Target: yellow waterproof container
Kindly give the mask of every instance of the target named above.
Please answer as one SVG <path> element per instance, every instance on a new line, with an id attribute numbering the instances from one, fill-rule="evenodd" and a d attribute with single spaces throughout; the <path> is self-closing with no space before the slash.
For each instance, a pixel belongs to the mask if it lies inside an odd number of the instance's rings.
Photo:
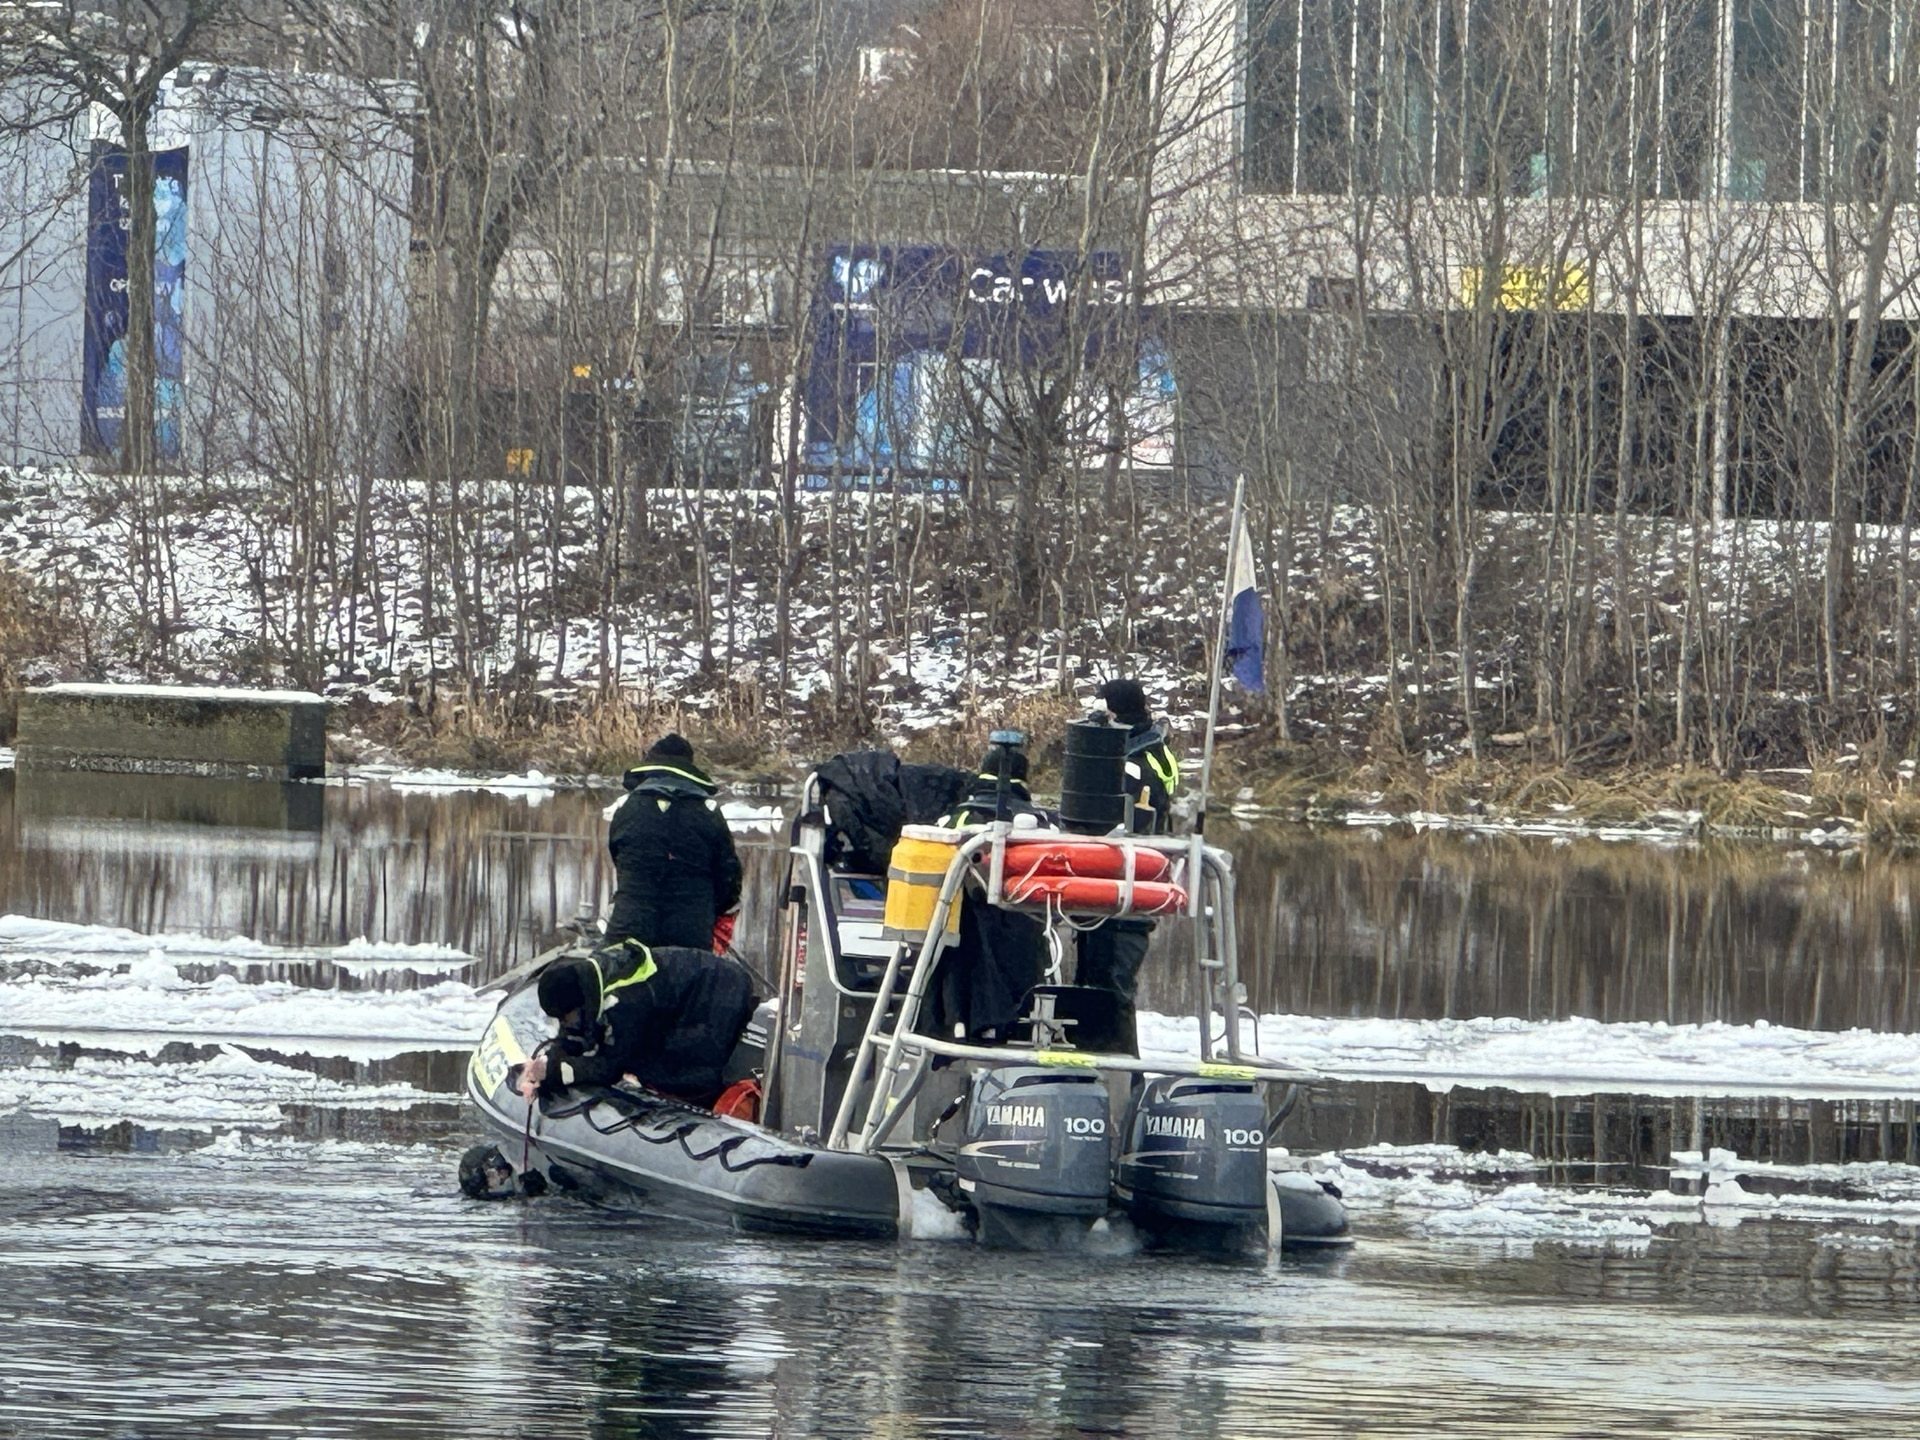
<path id="1" fill-rule="evenodd" d="M 902 835 L 890 854 L 883 932 L 888 939 L 916 942 L 926 938 L 948 869 L 965 837 L 961 832 L 928 825 L 910 825 L 903 828 Z M 959 927 L 959 894 L 949 910 L 944 933 L 949 940 L 957 938 Z"/>

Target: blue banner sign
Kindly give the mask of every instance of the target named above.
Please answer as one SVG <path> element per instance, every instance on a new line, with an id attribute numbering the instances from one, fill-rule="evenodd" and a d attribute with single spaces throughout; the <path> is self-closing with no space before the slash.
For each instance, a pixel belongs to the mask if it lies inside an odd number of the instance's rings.
<path id="1" fill-rule="evenodd" d="M 100 141 L 94 145 L 90 177 L 85 320 L 83 343 L 82 447 L 88 453 L 110 456 L 120 452 L 127 407 L 128 247 L 131 219 L 126 193 L 127 158 L 120 148 Z M 187 217 L 188 149 L 154 152 L 155 255 L 154 260 L 154 450 L 159 459 L 177 459 L 180 455 Z"/>
<path id="2" fill-rule="evenodd" d="M 1160 346 L 1141 340 L 1129 309 L 1131 281 L 1124 259 L 1115 253 L 1038 250 L 1017 256 L 970 257 L 945 247 L 832 246 L 810 308 L 808 367 L 801 386 L 805 421 L 804 468 L 811 484 L 867 484 L 913 477 L 946 489 L 966 474 L 995 472 L 1000 451 L 1031 417 L 1016 412 L 1046 370 L 1065 374 L 1077 358 L 1088 371 L 1123 343 L 1141 363 L 1136 390 L 1166 397 L 1169 447 L 1172 381 Z M 1098 454 L 1107 443 L 1108 407 L 1084 373 L 1080 393 L 1070 398 L 1057 415 L 1064 450 Z M 1129 422 L 1145 415 L 1136 398 L 1126 404 Z"/>

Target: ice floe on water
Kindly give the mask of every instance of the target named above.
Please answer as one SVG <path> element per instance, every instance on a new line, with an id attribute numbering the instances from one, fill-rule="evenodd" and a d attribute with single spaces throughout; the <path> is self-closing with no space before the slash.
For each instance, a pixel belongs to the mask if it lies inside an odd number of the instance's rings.
<path id="1" fill-rule="evenodd" d="M 1248 1047 L 1335 1079 L 1413 1082 L 1441 1091 L 1457 1086 L 1502 1087 L 1539 1093 L 1864 1098 L 1920 1098 L 1920 1036 L 1860 1030 L 1823 1032 L 1767 1024 L 1529 1021 L 1509 1017 L 1433 1020 L 1268 1015 L 1242 1025 Z M 128 930 L 0 915 L 0 961 L 37 958 L 63 963 L 93 961 L 109 974 L 19 976 L 0 991 L 0 1030 L 33 1035 L 130 1034 L 176 1038 L 292 1038 L 327 1046 L 312 1053 L 391 1054 L 403 1049 L 464 1047 L 481 1029 L 496 1003 L 454 979 L 399 993 L 322 990 L 267 979 L 248 984 L 228 975 L 197 984 L 177 969 L 191 963 L 330 961 L 343 967 L 413 969 L 429 976 L 471 964 L 471 957 L 447 946 L 356 943 L 324 949 L 275 947 L 241 937 L 144 935 Z M 1193 1018 L 1141 1014 L 1141 1042 L 1148 1057 L 1190 1058 L 1197 1047 Z"/>
<path id="2" fill-rule="evenodd" d="M 227 974 L 201 984 L 186 980 L 167 956 L 155 951 L 133 959 L 114 971 L 94 974 L 18 977 L 0 988 L 0 1031 L 42 1039 L 85 1040 L 112 1037 L 112 1048 L 151 1054 L 172 1041 L 247 1040 L 308 1054 L 372 1059 L 413 1051 L 464 1049 L 481 1031 L 497 1002 L 452 979 L 412 991 L 325 991 L 275 980 L 245 983 Z"/>
<path id="3" fill-rule="evenodd" d="M 1413 1082 L 1441 1092 L 1455 1087 L 1500 1087 L 1554 1095 L 1625 1093 L 1656 1096 L 1781 1096 L 1831 1099 L 1920 1097 L 1920 1036 L 1863 1030 L 1817 1031 L 1768 1024 L 1603 1022 L 1580 1018 L 1542 1022 L 1503 1017 L 1431 1020 L 1269 1015 L 1241 1023 L 1243 1042 L 1258 1053 L 1338 1079 Z M 1168 1058 L 1194 1053 L 1197 1022 L 1190 1017 L 1140 1016 L 1143 1055 Z"/>
<path id="4" fill-rule="evenodd" d="M 721 812 L 732 830 L 740 831 L 772 833 L 782 828 L 786 822 L 786 810 L 778 804 L 733 800 L 728 800 L 721 803 Z"/>
<path id="5" fill-rule="evenodd" d="M 738 800 L 727 800 L 720 803 L 720 811 L 732 832 L 747 834 L 773 834 L 785 828 L 787 813 L 781 805 Z M 601 809 L 602 819 L 610 822 L 627 797 L 624 793 Z"/>
<path id="6" fill-rule="evenodd" d="M 257 1059 L 232 1046 L 223 1046 L 219 1055 L 194 1063 L 159 1063 L 143 1060 L 81 1056 L 70 1066 L 34 1065 L 0 1071 L 0 1115 L 15 1110 L 52 1118 L 63 1124 L 94 1128 L 128 1121 L 153 1129 L 212 1129 L 238 1126 L 271 1127 L 282 1123 L 288 1103 L 340 1109 L 406 1109 L 423 1103 L 456 1098 L 427 1092 L 405 1083 L 369 1084 L 345 1083 L 279 1063 Z"/>
<path id="7" fill-rule="evenodd" d="M 1681 1225 L 1735 1226 L 1760 1220 L 1863 1227 L 1843 1234 L 1878 1236 L 1886 1246 L 1914 1247 L 1913 1227 L 1920 1227 L 1920 1167 L 1887 1163 L 1873 1166 L 1875 1184 L 1845 1197 L 1798 1192 L 1760 1193 L 1742 1187 L 1735 1174 L 1822 1179 L 1826 1172 L 1866 1170 L 1868 1166 L 1793 1167 L 1743 1161 L 1720 1150 L 1714 1163 L 1702 1167 L 1698 1154 L 1675 1152 L 1672 1188 L 1653 1190 L 1553 1185 L 1531 1180 L 1503 1183 L 1476 1182 L 1458 1177 L 1538 1170 L 1538 1161 L 1516 1152 L 1501 1152 L 1496 1166 L 1485 1156 L 1446 1145 L 1377 1145 L 1308 1159 L 1309 1172 L 1337 1186 L 1349 1211 L 1393 1214 L 1417 1234 L 1438 1238 L 1525 1246 L 1543 1242 L 1610 1247 L 1642 1245 L 1662 1231 Z M 1703 1192 L 1691 1193 L 1703 1170 L 1710 1175 Z M 1820 1244 L 1851 1243 L 1840 1238 L 1821 1237 Z"/>
<path id="8" fill-rule="evenodd" d="M 68 923 L 12 914 L 0 916 L 0 961 L 34 958 L 110 963 L 157 952 L 177 962 L 219 963 L 223 962 L 330 963 L 353 969 L 409 969 L 432 973 L 450 972 L 471 965 L 475 958 L 455 947 L 428 943 L 412 944 L 370 941 L 363 937 L 333 947 L 291 947 L 270 945 L 242 936 L 218 938 L 191 933 L 147 934 L 120 927 Z"/>
<path id="9" fill-rule="evenodd" d="M 472 791 L 522 796 L 537 801 L 574 782 L 548 775 L 535 768 L 523 773 L 479 776 L 442 769 L 420 769 L 385 772 L 367 771 L 368 776 L 382 778 L 394 791 L 402 793 Z"/>
<path id="10" fill-rule="evenodd" d="M 0 1070 L 0 1115 L 49 1117 L 64 1125 L 259 1132 L 284 1123 L 289 1106 L 391 1111 L 458 1102 L 456 1093 L 336 1079 L 246 1053 L 243 1043 L 295 1054 L 373 1059 L 415 1050 L 463 1051 L 483 1029 L 496 1000 L 453 978 L 403 992 L 322 989 L 270 979 L 193 979 L 180 968 L 191 960 L 269 961 L 307 954 L 236 937 L 167 936 L 0 916 L 0 958 L 94 959 L 97 970 L 64 963 L 47 973 L 22 973 L 0 987 L 0 1033 L 78 1042 L 93 1051 L 62 1065 L 35 1058 Z M 1305 1159 L 1275 1156 L 1337 1186 L 1355 1214 L 1388 1217 L 1416 1236 L 1446 1245 L 1647 1247 L 1678 1226 L 1791 1222 L 1809 1227 L 1809 1241 L 1829 1249 L 1914 1248 L 1920 1224 L 1920 1167 L 1886 1162 L 1798 1166 L 1744 1159 L 1725 1150 L 1674 1152 L 1666 1189 L 1556 1184 L 1541 1161 L 1522 1151 L 1470 1152 L 1445 1144 L 1379 1144 Z M 1887 1096 L 1920 1093 L 1920 1042 L 1899 1034 L 1810 1032 L 1775 1026 L 1614 1024 L 1509 1020 L 1413 1021 L 1266 1016 L 1258 1023 L 1260 1049 L 1341 1078 L 1552 1090 L 1660 1093 Z M 1193 1054 L 1193 1019 L 1142 1014 L 1143 1051 L 1168 1058 Z M 431 968 L 459 951 L 362 943 L 325 954 Z M 962 1231 L 945 1210 L 919 1206 L 915 1230 L 931 1238 L 957 1238 Z M 204 1059 L 153 1059 L 172 1042 L 220 1046 Z M 220 1139 L 209 1157 L 272 1157 L 247 1141 Z"/>

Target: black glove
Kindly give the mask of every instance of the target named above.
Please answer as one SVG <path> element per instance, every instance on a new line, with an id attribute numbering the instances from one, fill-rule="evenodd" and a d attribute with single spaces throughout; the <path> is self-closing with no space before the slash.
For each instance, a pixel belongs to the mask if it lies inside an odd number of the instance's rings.
<path id="1" fill-rule="evenodd" d="M 561 1054 L 578 1057 L 591 1053 L 598 1049 L 604 1037 L 602 1024 L 596 1021 L 564 1026 L 551 1043 L 553 1049 Z"/>

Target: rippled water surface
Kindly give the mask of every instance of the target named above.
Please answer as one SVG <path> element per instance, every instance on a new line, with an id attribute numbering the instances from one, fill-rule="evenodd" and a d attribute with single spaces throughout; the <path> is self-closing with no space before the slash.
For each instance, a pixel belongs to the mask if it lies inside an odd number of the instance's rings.
<path id="1" fill-rule="evenodd" d="M 1356 1199 L 1357 1248 L 1329 1259 L 1248 1266 L 1143 1254 L 1116 1232 L 1091 1256 L 999 1256 L 949 1237 L 886 1246 L 768 1242 L 558 1199 L 488 1206 L 459 1199 L 451 1172 L 473 1124 L 460 1105 L 457 1049 L 360 1058 L 301 1043 L 116 1048 L 111 1038 L 0 1037 L 0 1079 L 20 1086 L 18 1111 L 0 1099 L 0 1434 L 24 1436 L 689 1436 L 1829 1436 L 1909 1433 L 1920 1284 L 1912 1104 L 1567 1096 L 1378 1085 L 1323 1086 L 1286 1136 L 1301 1151 L 1440 1144 L 1527 1151 L 1501 1185 L 1524 1224 L 1497 1234 L 1450 1224 L 1445 1173 L 1410 1208 Z M 1914 1032 L 1913 861 L 1871 856 L 1274 831 L 1236 836 L 1255 1007 L 1303 1014 L 1733 1023 Z M 0 912 L 158 932 L 195 931 L 306 949 L 354 940 L 454 943 L 480 958 L 468 981 L 513 963 L 603 885 L 601 795 L 398 794 L 383 786 L 232 789 L 0 775 Z M 1672 1150 L 1713 1144 L 1789 1163 L 1885 1162 L 1869 1175 L 1796 1186 L 1839 1200 L 1833 1214 L 1786 1220 L 1705 1205 L 1623 1238 L 1593 1223 L 1593 1203 L 1665 1194 Z M 265 1118 L 151 1120 L 172 1085 L 204 1085 L 224 1064 L 251 1077 Z M 297 954 L 236 970 L 227 984 L 405 990 L 434 976 L 348 974 Z M 34 1090 L 111 1074 L 144 1098 L 121 1108 L 104 1079 L 83 1124 L 34 1111 Z M 744 933 L 766 933 L 777 849 L 747 839 L 757 892 Z M 59 969 L 42 957 L 3 973 L 10 984 Z M 1390 1186 L 1411 1162 L 1395 1151 L 1373 1166 Z M 1180 986 L 1160 983 L 1151 1003 L 1178 1009 Z M 182 986 L 211 986 L 210 969 L 182 966 Z"/>

